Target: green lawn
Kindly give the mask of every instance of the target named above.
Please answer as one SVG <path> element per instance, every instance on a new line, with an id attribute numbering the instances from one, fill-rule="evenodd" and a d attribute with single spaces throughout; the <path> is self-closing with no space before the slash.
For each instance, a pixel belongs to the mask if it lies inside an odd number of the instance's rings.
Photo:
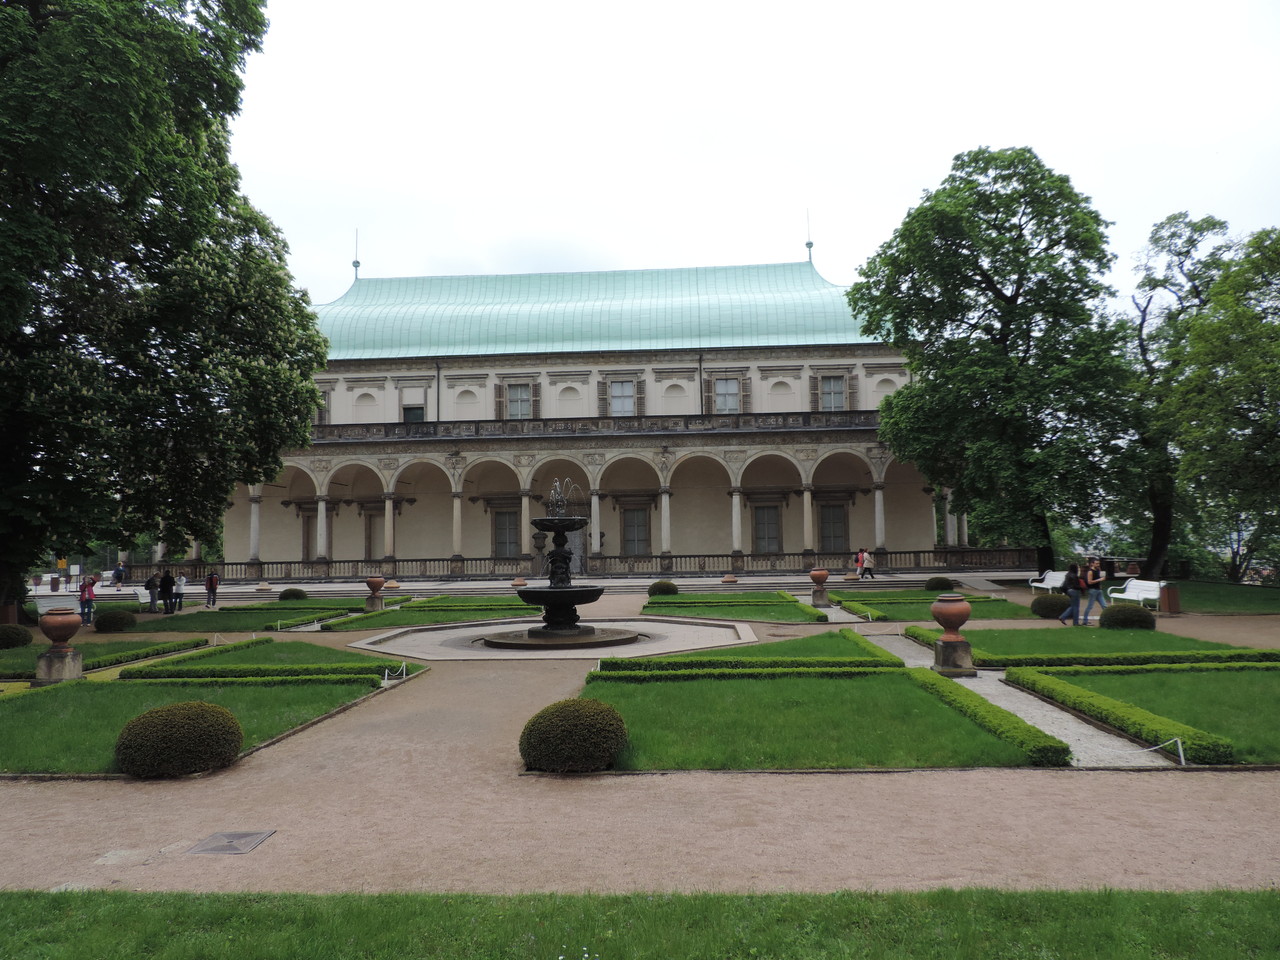
<path id="1" fill-rule="evenodd" d="M 1199 640 L 1153 630 L 1106 630 L 1098 628 L 1053 627 L 1030 629 L 961 629 L 961 633 L 974 649 L 997 655 L 1033 654 L 1163 652 L 1198 650 L 1235 650 L 1231 645 Z"/>
<path id="2" fill-rule="evenodd" d="M 826 615 L 798 601 L 794 596 L 782 591 L 734 591 L 736 592 L 668 595 L 652 596 L 641 610 L 643 614 L 654 616 L 678 616 L 733 620 L 754 620 L 776 622 L 825 622 Z"/>
<path id="3" fill-rule="evenodd" d="M 227 607 L 166 616 L 140 618 L 135 632 L 179 632 L 200 635 L 211 635 L 215 633 L 241 633 L 275 631 L 281 629 L 281 625 L 301 620 L 318 620 L 341 615 L 341 609 L 302 606 L 296 607 L 283 604 L 265 604 L 246 607 Z"/>
<path id="4" fill-rule="evenodd" d="M 261 743 L 371 691 L 368 683 L 273 685 L 257 685 L 210 682 L 196 684 L 159 681 L 114 681 L 101 684 L 78 680 L 29 692 L 0 696 L 0 772 L 97 773 L 114 771 L 114 743 L 125 722 L 145 711 L 167 703 L 200 699 L 228 707 L 240 722 L 245 733 L 245 749 Z"/>
<path id="5" fill-rule="evenodd" d="M 625 719 L 631 742 L 617 763 L 618 769 L 643 770 L 682 769 L 819 769 L 921 767 L 1016 766 L 1027 764 L 1025 753 L 985 731 L 912 682 L 903 672 L 832 678 L 723 679 L 631 684 L 610 682 L 606 673 L 588 683 L 581 695 L 613 704 Z"/>
<path id="6" fill-rule="evenodd" d="M 1196 728 L 1229 739 L 1234 744 L 1237 763 L 1280 764 L 1280 670 L 1184 671 L 1152 670 L 1148 672 L 1104 674 L 1082 673 L 1065 678 L 1077 686 L 1123 701 Z"/>
<path id="7" fill-rule="evenodd" d="M 133 893 L 124 891 L 0 892 L 0 942 L 12 960 L 101 960 L 106 957 L 157 960 L 393 960 L 430 957 L 436 960 L 725 960 L 1049 960 L 1237 960 L 1280 956 L 1280 893 L 1275 890 L 1174 893 L 1136 891 L 1020 892 L 946 889 L 926 892 L 744 895 L 644 893 L 625 895 L 534 894 L 495 896 L 459 893 L 358 895 Z"/>
<path id="8" fill-rule="evenodd" d="M 81 653 L 84 660 L 157 646 L 161 641 L 153 639 L 104 641 L 83 639 L 78 635 L 72 641 L 72 646 Z M 21 671 L 35 671 L 38 656 L 50 649 L 51 644 L 43 639 L 35 639 L 32 644 L 22 647 L 0 650 L 0 676 Z"/>
<path id="9" fill-rule="evenodd" d="M 272 642 L 252 645 L 234 644 L 213 648 L 203 655 L 172 658 L 164 662 L 169 664 L 222 666 L 243 665 L 352 664 L 364 667 L 375 665 L 379 668 L 397 666 L 395 661 L 345 649 L 335 649 L 304 641 L 274 640 Z"/>
<path id="10" fill-rule="evenodd" d="M 1280 614 L 1280 588 L 1219 583 L 1178 581 L 1177 584 L 1181 606 L 1184 611 L 1206 614 Z"/>
<path id="11" fill-rule="evenodd" d="M 416 626 L 468 621 L 530 617 L 541 617 L 542 608 L 526 604 L 517 597 L 442 597 L 416 600 L 391 610 L 360 615 L 347 619 L 324 624 L 321 629 L 338 631 L 361 630 L 378 630 L 401 626 Z"/>
<path id="12" fill-rule="evenodd" d="M 666 655 L 662 659 L 734 659 L 816 657 L 822 658 L 839 657 L 866 657 L 866 651 L 848 637 L 845 631 L 833 630 L 809 636 L 743 646 L 710 648 L 698 651 Z"/>

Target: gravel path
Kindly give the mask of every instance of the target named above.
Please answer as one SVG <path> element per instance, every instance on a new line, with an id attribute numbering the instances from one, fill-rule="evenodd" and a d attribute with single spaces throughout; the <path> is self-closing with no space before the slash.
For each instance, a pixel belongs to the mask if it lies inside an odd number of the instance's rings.
<path id="1" fill-rule="evenodd" d="M 577 778 L 522 775 L 515 743 L 524 721 L 546 703 L 578 692 L 588 661 L 435 662 L 430 671 L 211 777 L 173 782 L 0 782 L 0 797 L 12 824 L 0 861 L 0 888 L 339 892 L 412 891 L 547 892 L 908 890 L 971 885 L 1012 889 L 1112 887 L 1146 889 L 1273 888 L 1280 884 L 1280 833 L 1273 826 L 1280 771 L 1227 773 L 1171 768 L 1136 771 L 980 770 L 813 774 L 688 773 Z M 193 855 L 186 851 L 218 831 L 268 831 L 276 833 L 246 856 Z M 1250 644 L 1280 645 L 1280 618 L 1248 618 L 1248 625 L 1220 629 L 1203 618 L 1197 630 L 1247 632 Z M 770 624 L 758 630 L 763 641 L 807 628 Z M 633 610 L 620 602 L 601 614 L 624 617 Z"/>

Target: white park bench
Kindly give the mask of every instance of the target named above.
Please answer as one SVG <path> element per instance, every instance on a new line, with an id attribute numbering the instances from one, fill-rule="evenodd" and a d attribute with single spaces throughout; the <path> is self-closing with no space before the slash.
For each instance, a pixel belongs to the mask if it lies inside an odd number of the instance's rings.
<path id="1" fill-rule="evenodd" d="M 1122 588 L 1114 587 L 1107 588 L 1107 595 L 1112 600 L 1138 603 L 1142 605 L 1151 605 L 1158 609 L 1160 605 L 1161 588 L 1166 585 L 1166 581 L 1155 581 L 1143 580 L 1134 578 L 1126 581 Z"/>
<path id="2" fill-rule="evenodd" d="M 1066 575 L 1065 571 L 1046 571 L 1037 578 L 1030 578 L 1028 582 L 1033 594 L 1038 589 L 1044 589 L 1051 593 L 1057 592 L 1062 588 Z"/>
<path id="3" fill-rule="evenodd" d="M 96 591 L 95 603 L 100 604 L 104 602 L 135 602 L 142 608 L 150 604 L 149 592 L 141 589 L 127 588 L 119 591 L 112 589 Z M 42 615 L 52 609 L 62 607 L 68 607 L 78 612 L 80 608 L 79 603 L 78 592 L 68 592 L 64 593 L 41 594 L 34 597 L 38 615 Z"/>

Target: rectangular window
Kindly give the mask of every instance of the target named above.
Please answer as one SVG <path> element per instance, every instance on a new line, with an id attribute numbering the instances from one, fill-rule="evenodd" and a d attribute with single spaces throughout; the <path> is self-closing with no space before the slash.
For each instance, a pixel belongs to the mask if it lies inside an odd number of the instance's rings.
<path id="1" fill-rule="evenodd" d="M 636 415 L 635 396 L 635 383 L 631 381 L 610 381 L 609 386 L 609 415 L 613 417 L 631 417 Z"/>
<path id="2" fill-rule="evenodd" d="M 402 409 L 402 421 L 408 423 L 417 423 L 424 422 L 425 418 L 425 408 L 422 406 L 404 406 Z"/>
<path id="3" fill-rule="evenodd" d="M 829 504 L 822 504 L 820 508 L 820 551 L 824 553 L 843 553 L 848 551 L 848 539 L 846 523 L 846 510 L 843 505 Z"/>
<path id="4" fill-rule="evenodd" d="M 530 384 L 508 384 L 506 392 L 507 409 L 506 414 L 506 419 L 532 419 L 532 390 Z"/>
<path id="5" fill-rule="evenodd" d="M 622 556 L 646 556 L 651 553 L 650 546 L 649 528 L 650 510 L 643 508 L 623 508 L 622 513 L 623 534 L 622 541 Z"/>
<path id="6" fill-rule="evenodd" d="M 494 558 L 512 558 L 519 557 L 521 553 L 519 518 L 519 512 L 512 510 L 495 510 L 493 514 L 494 534 Z"/>
<path id="7" fill-rule="evenodd" d="M 820 386 L 820 411 L 840 411 L 846 409 L 845 388 L 845 378 L 841 376 L 822 376 Z"/>
<path id="8" fill-rule="evenodd" d="M 737 414 L 741 412 L 740 397 L 740 384 L 738 378 L 716 378 L 714 382 L 714 413 L 719 414 Z"/>
<path id="9" fill-rule="evenodd" d="M 774 554 L 782 552 L 780 524 L 780 508 L 776 506 L 758 506 L 753 508 L 754 518 L 754 554 Z"/>

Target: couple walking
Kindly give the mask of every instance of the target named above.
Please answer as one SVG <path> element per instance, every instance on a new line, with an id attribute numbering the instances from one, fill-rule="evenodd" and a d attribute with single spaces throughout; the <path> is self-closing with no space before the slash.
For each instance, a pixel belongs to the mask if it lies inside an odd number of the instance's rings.
<path id="1" fill-rule="evenodd" d="M 1100 613 L 1108 606 L 1102 587 L 1106 576 L 1101 567 L 1101 561 L 1097 558 L 1090 558 L 1082 574 L 1077 564 L 1071 563 L 1067 569 L 1063 587 L 1069 599 L 1069 605 L 1058 618 L 1063 625 L 1070 619 L 1073 625 L 1089 626 L 1089 616 L 1095 604 L 1099 605 Z M 1082 621 L 1080 614 L 1080 602 L 1085 590 L 1088 594 L 1088 601 Z"/>

